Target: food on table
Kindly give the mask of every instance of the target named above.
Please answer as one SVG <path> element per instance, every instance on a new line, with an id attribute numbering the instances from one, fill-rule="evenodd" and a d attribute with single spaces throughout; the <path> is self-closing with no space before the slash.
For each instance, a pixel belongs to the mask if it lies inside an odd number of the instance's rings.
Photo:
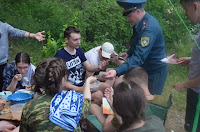
<path id="1" fill-rule="evenodd" d="M 9 107 L 4 107 L 3 110 L 0 111 L 0 116 L 2 114 L 6 114 L 10 112 L 11 112 Z"/>

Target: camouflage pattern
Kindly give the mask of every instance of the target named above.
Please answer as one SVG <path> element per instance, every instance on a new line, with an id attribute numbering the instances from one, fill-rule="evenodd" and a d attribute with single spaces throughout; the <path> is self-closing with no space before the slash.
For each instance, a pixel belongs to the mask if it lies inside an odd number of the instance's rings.
<path id="1" fill-rule="evenodd" d="M 53 123 L 49 120 L 49 113 L 51 101 L 53 97 L 53 96 L 45 94 L 41 96 L 40 96 L 37 98 L 26 103 L 25 107 L 24 107 L 21 119 L 20 126 L 20 132 L 42 132 L 50 132 L 48 131 L 56 132 L 60 132 L 65 131 L 65 132 L 69 131 Z M 84 99 L 83 102 L 82 114 L 81 119 L 85 119 L 89 114 L 90 104 L 91 106 L 91 100 L 89 99 Z M 77 127 L 74 132 L 82 132 L 80 126 L 80 121 Z"/>

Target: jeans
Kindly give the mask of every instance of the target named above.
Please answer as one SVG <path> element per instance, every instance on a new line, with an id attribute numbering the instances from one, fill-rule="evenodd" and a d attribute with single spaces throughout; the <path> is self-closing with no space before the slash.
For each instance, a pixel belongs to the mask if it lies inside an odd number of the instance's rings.
<path id="1" fill-rule="evenodd" d="M 192 132 L 193 124 L 196 111 L 196 107 L 198 103 L 198 96 L 199 94 L 191 89 L 188 89 L 187 91 L 187 95 L 186 110 L 185 120 L 185 124 L 184 126 L 186 131 L 191 132 Z M 197 132 L 200 132 L 200 116 L 199 119 L 197 128 Z"/>

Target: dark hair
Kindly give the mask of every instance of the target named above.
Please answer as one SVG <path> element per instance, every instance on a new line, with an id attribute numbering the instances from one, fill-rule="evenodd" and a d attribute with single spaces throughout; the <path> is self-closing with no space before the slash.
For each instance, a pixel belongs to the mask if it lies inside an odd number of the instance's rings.
<path id="1" fill-rule="evenodd" d="M 126 81 L 131 81 L 135 80 L 133 81 L 138 84 L 140 87 L 141 85 L 142 84 L 148 85 L 148 75 L 146 71 L 144 71 L 146 70 L 140 67 L 135 67 L 129 70 L 125 73 L 124 78 Z"/>
<path id="2" fill-rule="evenodd" d="M 122 131 L 130 127 L 130 125 L 135 123 L 143 119 L 144 117 L 145 108 L 146 104 L 146 99 L 143 91 L 141 87 L 135 83 L 133 82 L 122 82 L 114 89 L 113 102 L 113 107 L 116 112 L 122 119 L 122 125 L 121 125 L 119 130 Z"/>
<path id="3" fill-rule="evenodd" d="M 66 28 L 64 32 L 64 38 L 68 38 L 69 39 L 70 38 L 70 34 L 73 33 L 75 33 L 80 34 L 80 30 L 74 27 L 70 26 Z"/>
<path id="4" fill-rule="evenodd" d="M 200 2 L 200 0 L 180 0 L 181 5 L 183 2 L 187 3 Z"/>
<path id="5" fill-rule="evenodd" d="M 49 58 L 47 59 L 46 59 L 39 64 L 35 71 L 34 78 L 33 76 L 35 87 L 35 91 L 37 91 L 38 92 L 40 88 L 44 88 L 45 89 L 45 93 L 52 95 L 54 95 L 59 92 L 60 83 L 62 78 L 66 76 L 67 79 L 68 74 L 68 70 L 67 68 L 64 60 L 57 58 Z"/>
<path id="6" fill-rule="evenodd" d="M 30 56 L 25 52 L 21 52 L 17 53 L 17 55 L 15 57 L 15 64 L 20 63 L 18 62 L 26 63 L 30 64 Z"/>

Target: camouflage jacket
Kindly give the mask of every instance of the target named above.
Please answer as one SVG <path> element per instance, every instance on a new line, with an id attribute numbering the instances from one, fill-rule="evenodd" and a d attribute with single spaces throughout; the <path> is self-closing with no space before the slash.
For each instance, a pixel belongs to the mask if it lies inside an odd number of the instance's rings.
<path id="1" fill-rule="evenodd" d="M 53 97 L 53 96 L 45 94 L 44 94 L 35 99 L 30 101 L 27 103 L 26 104 L 23 110 L 23 111 L 20 124 L 20 132 L 42 132 L 47 132 L 51 131 L 56 132 L 60 132 L 65 131 L 65 132 L 69 131 L 53 123 L 49 120 L 49 113 L 51 101 Z M 91 100 L 87 99 L 84 99 L 83 102 L 82 114 L 81 119 L 85 119 L 89 114 L 90 104 L 91 106 Z M 80 123 L 80 121 L 76 129 L 75 128 L 75 132 L 81 132 Z"/>

